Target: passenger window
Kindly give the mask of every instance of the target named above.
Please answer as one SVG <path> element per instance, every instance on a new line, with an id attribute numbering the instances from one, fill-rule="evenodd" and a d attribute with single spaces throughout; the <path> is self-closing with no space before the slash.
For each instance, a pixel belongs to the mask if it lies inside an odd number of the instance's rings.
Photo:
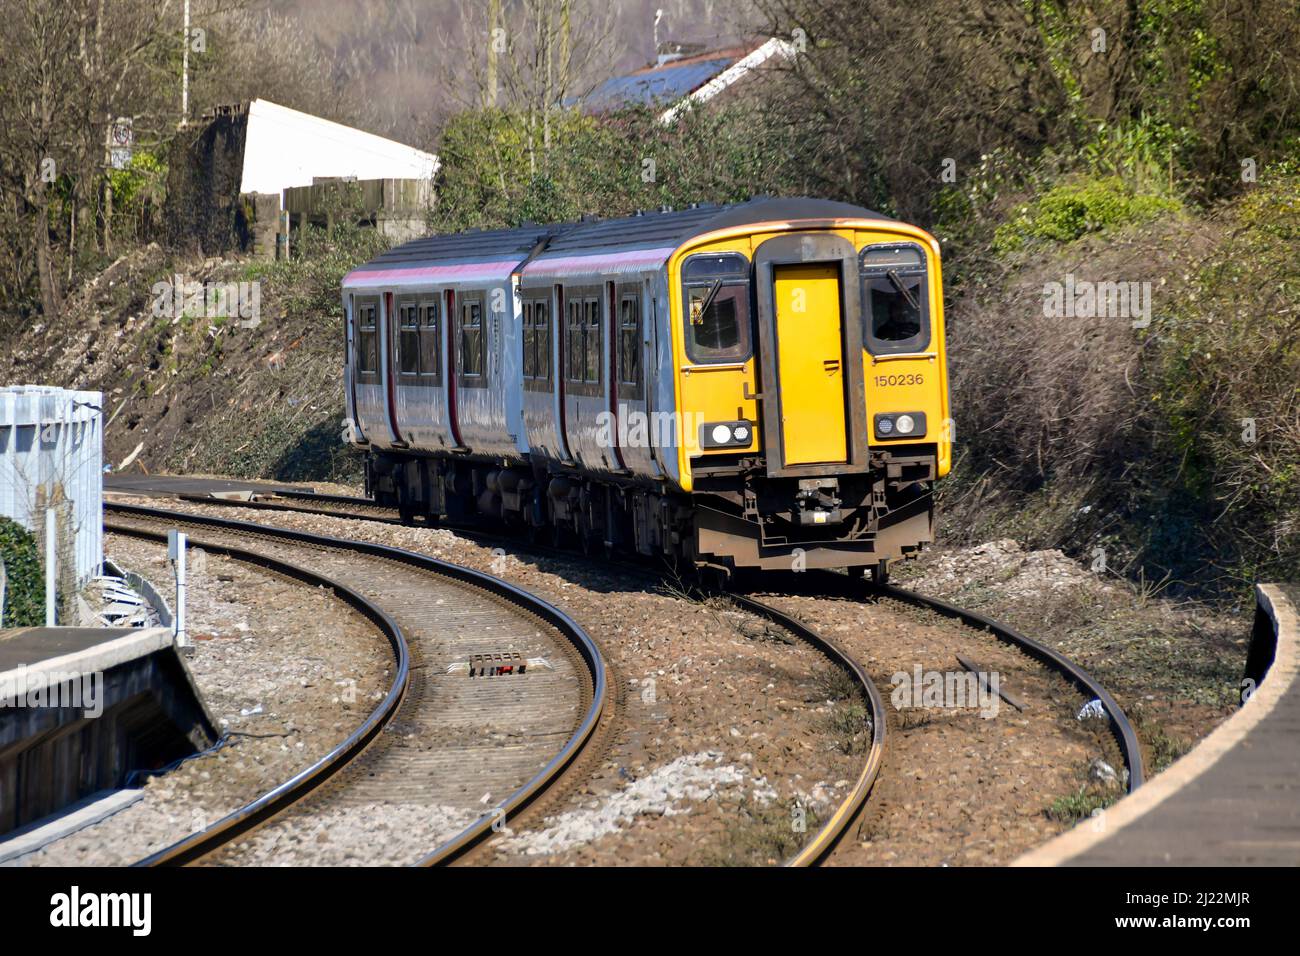
<path id="1" fill-rule="evenodd" d="M 860 255 L 863 316 L 868 347 L 875 354 L 923 350 L 929 345 L 928 290 L 924 252 L 913 244 L 868 246 Z"/>
<path id="2" fill-rule="evenodd" d="M 474 301 L 462 303 L 461 354 L 461 364 L 462 374 L 467 377 L 481 377 L 484 372 L 484 341 L 482 331 L 482 320 L 481 303 Z"/>
<path id="3" fill-rule="evenodd" d="M 529 379 L 536 378 L 536 340 L 533 323 L 533 303 L 525 301 L 522 306 L 522 344 L 523 376 Z"/>
<path id="4" fill-rule="evenodd" d="M 585 352 L 583 345 L 583 304 L 581 300 L 570 300 L 567 304 L 567 329 L 566 380 L 573 382 L 582 382 L 585 376 L 584 368 Z"/>
<path id="5" fill-rule="evenodd" d="M 640 361 L 640 318 L 639 297 L 634 295 L 624 295 L 620 303 L 620 336 L 619 359 L 620 383 L 628 385 L 639 385 L 641 380 Z"/>
<path id="6" fill-rule="evenodd" d="M 400 373 L 405 376 L 417 376 L 420 369 L 420 350 L 418 314 L 417 306 L 413 304 L 401 304 L 399 308 L 399 328 L 398 351 Z"/>
<path id="7" fill-rule="evenodd" d="M 438 301 L 431 301 L 420 305 L 421 319 L 419 332 L 420 352 L 420 374 L 436 379 L 440 376 L 441 370 L 440 307 Z"/>
<path id="8" fill-rule="evenodd" d="M 749 262 L 739 254 L 729 253 L 717 255 L 699 255 L 691 257 L 684 266 L 686 343 L 688 358 L 695 363 L 742 362 L 751 355 L 751 330 Z"/>
<path id="9" fill-rule="evenodd" d="M 533 305 L 533 323 L 535 354 L 534 360 L 535 378 L 543 380 L 550 380 L 550 343 L 548 313 L 549 306 L 547 302 L 538 300 Z"/>
<path id="10" fill-rule="evenodd" d="M 584 382 L 598 384 L 601 380 L 602 358 L 601 350 L 602 340 L 600 321 L 600 302 L 596 299 L 587 299 L 586 303 L 587 319 L 585 331 L 585 348 L 586 356 Z"/>
<path id="11" fill-rule="evenodd" d="M 357 355 L 358 371 L 365 373 L 376 373 L 378 369 L 377 334 L 377 307 L 373 304 L 364 304 L 357 309 Z"/>

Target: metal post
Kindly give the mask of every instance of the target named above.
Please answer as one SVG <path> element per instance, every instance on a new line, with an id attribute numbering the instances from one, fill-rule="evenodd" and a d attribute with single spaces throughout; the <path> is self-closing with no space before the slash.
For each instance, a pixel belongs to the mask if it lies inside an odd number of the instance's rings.
<path id="1" fill-rule="evenodd" d="M 188 120 L 188 66 L 190 42 L 190 0 L 184 0 L 184 31 L 182 69 L 182 94 L 181 125 L 184 126 Z"/>
<path id="2" fill-rule="evenodd" d="M 50 627 L 56 626 L 57 610 L 57 575 L 56 571 L 57 551 L 57 518 L 54 507 L 47 507 L 45 513 L 45 626 Z"/>
<path id="3" fill-rule="evenodd" d="M 176 647 L 184 653 L 189 653 L 191 649 L 187 639 L 185 628 L 186 570 L 186 557 L 187 535 L 176 530 L 170 530 L 168 534 L 168 556 L 174 567 L 176 579 L 176 592 L 174 612 L 174 630 Z"/>

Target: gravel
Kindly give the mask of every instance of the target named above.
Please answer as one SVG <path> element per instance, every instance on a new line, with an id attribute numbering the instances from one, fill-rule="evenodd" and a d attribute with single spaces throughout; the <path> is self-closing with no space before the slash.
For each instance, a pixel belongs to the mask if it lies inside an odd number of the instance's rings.
<path id="1" fill-rule="evenodd" d="M 376 628 L 331 595 L 217 555 L 190 554 L 187 610 L 189 631 L 196 651 L 186 662 L 213 718 L 228 736 L 220 750 L 187 761 L 166 773 L 144 779 L 144 798 L 96 825 L 83 829 L 15 861 L 20 865 L 126 865 L 205 827 L 288 779 L 324 755 L 354 731 L 391 683 L 392 653 Z M 170 578 L 165 545 L 111 533 L 104 539 L 107 553 L 163 588 Z"/>

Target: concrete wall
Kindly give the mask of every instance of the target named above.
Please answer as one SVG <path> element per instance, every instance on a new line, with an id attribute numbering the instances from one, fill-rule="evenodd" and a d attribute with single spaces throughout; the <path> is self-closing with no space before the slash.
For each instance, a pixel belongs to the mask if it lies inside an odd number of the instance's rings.
<path id="1" fill-rule="evenodd" d="M 47 816 L 94 792 L 130 785 L 132 772 L 159 768 L 214 744 L 219 735 L 173 642 L 169 629 L 36 628 L 0 633 L 0 834 Z"/>
<path id="2" fill-rule="evenodd" d="M 369 223 L 397 244 L 428 234 L 427 217 L 433 202 L 433 189 L 431 180 L 386 178 L 366 180 L 325 180 L 308 186 L 287 188 L 283 195 L 283 208 L 287 215 L 291 236 L 306 224 L 328 226 L 339 215 Z"/>

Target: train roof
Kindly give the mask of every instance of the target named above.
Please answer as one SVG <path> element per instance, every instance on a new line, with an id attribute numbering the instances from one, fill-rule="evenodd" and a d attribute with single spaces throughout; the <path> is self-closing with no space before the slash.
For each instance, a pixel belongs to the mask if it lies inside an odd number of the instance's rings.
<path id="1" fill-rule="evenodd" d="M 349 273 L 343 284 L 351 287 L 417 281 L 503 281 L 522 264 L 525 279 L 559 278 L 598 271 L 616 273 L 637 271 L 662 265 L 675 249 L 695 236 L 737 226 L 766 223 L 850 219 L 889 219 L 882 214 L 859 206 L 824 199 L 761 197 L 730 205 L 699 204 L 682 210 L 646 212 L 612 219 L 593 218 L 545 225 L 527 224 L 511 229 L 460 232 L 416 239 L 388 251 Z"/>

